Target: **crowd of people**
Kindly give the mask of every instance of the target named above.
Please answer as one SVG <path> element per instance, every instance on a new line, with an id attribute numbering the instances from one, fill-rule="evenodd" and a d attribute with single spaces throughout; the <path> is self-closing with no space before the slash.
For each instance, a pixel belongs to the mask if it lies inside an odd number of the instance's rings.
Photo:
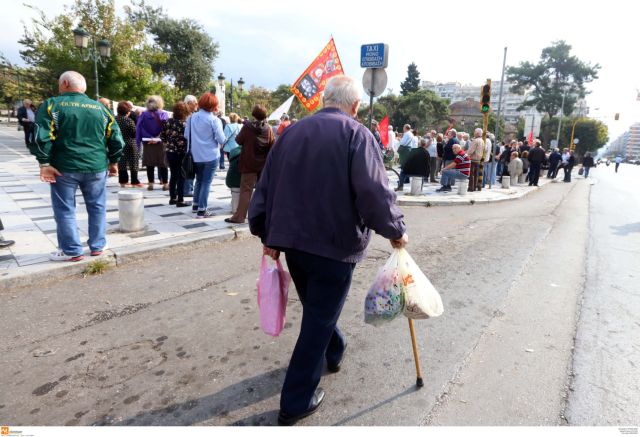
<path id="1" fill-rule="evenodd" d="M 560 169 L 564 172 L 563 182 L 571 182 L 572 169 L 577 165 L 573 150 L 566 148 L 561 152 L 558 148 L 545 150 L 540 140 L 536 139 L 530 144 L 526 141 L 511 140 L 507 142 L 496 143 L 495 136 L 488 131 L 484 141 L 482 128 L 475 129 L 472 137 L 467 132 L 459 132 L 452 128 L 443 133 L 439 133 L 435 130 L 428 130 L 422 135 L 408 124 L 404 125 L 402 133 L 397 133 L 389 126 L 388 145 L 383 145 L 380 139 L 378 123 L 374 120 L 372 124 L 372 130 L 386 163 L 390 166 L 398 163 L 400 167 L 399 181 L 395 191 L 403 191 L 411 176 L 423 178 L 423 182 L 440 183 L 441 187 L 437 192 L 451 191 L 451 186 L 458 180 L 464 180 L 468 185 L 468 191 L 479 191 L 483 188 L 503 181 L 504 176 L 510 177 L 510 185 L 528 184 L 530 186 L 538 186 L 543 170 L 547 170 L 546 176 L 551 179 L 555 179 Z M 597 165 L 588 151 L 583 158 L 580 173 L 589 178 L 590 169 Z"/>

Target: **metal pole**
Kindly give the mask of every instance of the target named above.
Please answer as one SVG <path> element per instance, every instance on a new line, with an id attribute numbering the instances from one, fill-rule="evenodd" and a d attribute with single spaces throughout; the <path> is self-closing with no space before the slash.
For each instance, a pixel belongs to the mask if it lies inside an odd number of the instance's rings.
<path id="1" fill-rule="evenodd" d="M 93 37 L 93 51 L 92 56 L 94 63 L 94 74 L 95 80 L 96 100 L 100 99 L 99 98 L 99 84 L 98 71 L 97 64 L 98 60 L 97 55 L 96 44 L 95 37 Z"/>
<path id="2" fill-rule="evenodd" d="M 556 142 L 557 140 L 557 146 L 558 150 L 560 148 L 560 144 L 559 142 L 561 127 L 562 123 L 563 111 L 564 104 L 566 93 L 566 91 L 565 90 L 563 94 L 560 115 L 558 128 Z"/>
<path id="3" fill-rule="evenodd" d="M 233 112 L 233 79 L 231 79 L 230 84 L 230 113 Z"/>
<path id="4" fill-rule="evenodd" d="M 369 114 L 369 126 L 370 130 L 372 129 L 373 113 L 373 104 L 374 96 L 373 98 L 374 92 L 373 90 L 374 86 L 375 74 L 377 69 L 372 67 L 371 87 L 369 91 L 370 93 Z"/>
<path id="5" fill-rule="evenodd" d="M 500 90 L 499 95 L 498 106 L 498 110 L 496 124 L 495 141 L 497 144 L 499 132 L 499 123 L 501 115 L 501 108 L 503 93 L 504 78 L 506 65 L 507 47 L 505 47 L 504 50 L 503 65 L 502 70 Z M 491 174 L 489 177 L 489 190 L 492 186 L 492 178 L 495 171 L 495 145 L 493 143 L 490 151 L 491 159 Z"/>

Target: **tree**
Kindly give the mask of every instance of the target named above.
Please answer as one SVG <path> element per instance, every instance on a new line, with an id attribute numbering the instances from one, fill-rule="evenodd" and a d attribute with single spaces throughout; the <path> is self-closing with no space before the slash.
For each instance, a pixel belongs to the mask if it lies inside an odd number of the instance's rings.
<path id="1" fill-rule="evenodd" d="M 80 72 L 87 80 L 88 94 L 92 94 L 94 87 L 93 63 L 83 61 L 81 54 L 74 44 L 73 30 L 79 23 L 96 38 L 109 40 L 112 46 L 111 57 L 106 68 L 98 67 L 101 94 L 112 99 L 126 99 L 141 103 L 148 94 L 164 93 L 168 88 L 157 75 L 155 77 L 149 65 L 163 61 L 165 55 L 145 44 L 144 26 L 118 17 L 113 0 L 76 0 L 71 6 L 65 6 L 64 13 L 50 19 L 41 11 L 35 8 L 39 13 L 37 18 L 33 19 L 30 27 L 25 26 L 23 36 L 18 42 L 25 47 L 20 53 L 24 61 L 34 69 L 33 82 L 38 96 L 45 98 L 58 93 L 57 79 L 63 71 L 72 70 Z"/>
<path id="2" fill-rule="evenodd" d="M 401 95 L 406 96 L 411 93 L 417 92 L 420 88 L 420 74 L 415 63 L 412 62 L 408 67 L 406 80 L 401 84 Z"/>
<path id="3" fill-rule="evenodd" d="M 34 92 L 33 81 L 33 70 L 26 68 L 21 68 L 12 64 L 0 51 L 0 103 L 3 103 L 8 110 L 10 114 L 18 102 L 25 98 L 30 98 L 37 104 L 40 97 Z"/>
<path id="4" fill-rule="evenodd" d="M 194 94 L 198 95 L 204 92 L 212 79 L 214 68 L 214 62 L 217 58 L 219 53 L 219 46 L 204 30 L 200 24 L 191 19 L 174 19 L 167 16 L 162 7 L 155 8 L 147 5 L 142 0 L 125 9 L 131 22 L 142 23 L 153 37 L 157 49 L 167 55 L 166 59 L 152 65 L 154 72 L 163 76 L 171 77 L 175 86 L 184 94 Z"/>
<path id="5" fill-rule="evenodd" d="M 530 90 L 529 96 L 521 106 L 523 108 L 534 106 L 539 111 L 554 117 L 560 110 L 562 102 L 562 96 L 566 92 L 564 107 L 564 114 L 571 114 L 578 98 L 584 98 L 588 93 L 585 88 L 586 84 L 598 78 L 599 64 L 592 65 L 582 61 L 575 56 L 570 55 L 571 46 L 561 40 L 552 43 L 550 47 L 543 48 L 539 63 L 521 62 L 518 67 L 510 66 L 507 71 L 507 81 L 514 83 L 511 92 L 521 93 Z"/>
<path id="6" fill-rule="evenodd" d="M 448 120 L 450 112 L 447 101 L 437 96 L 433 91 L 427 90 L 420 90 L 399 98 L 398 107 L 398 117 L 394 117 L 403 124 L 408 123 L 414 127 L 427 128 L 434 128 L 440 125 L 440 123 Z M 402 125 L 399 122 L 397 128 Z"/>
<path id="7" fill-rule="evenodd" d="M 267 110 L 267 116 L 271 113 L 273 109 L 271 101 L 272 99 L 270 91 L 262 87 L 251 86 L 249 90 L 242 93 L 238 100 L 238 105 L 236 105 L 236 111 L 241 115 L 250 116 L 253 108 L 256 104 L 263 104 Z"/>

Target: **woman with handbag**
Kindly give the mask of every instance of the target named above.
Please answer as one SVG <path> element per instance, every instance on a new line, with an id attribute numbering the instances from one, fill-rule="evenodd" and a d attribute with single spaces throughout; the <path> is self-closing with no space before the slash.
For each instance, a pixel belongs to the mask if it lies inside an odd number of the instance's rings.
<path id="1" fill-rule="evenodd" d="M 207 207 L 211 184 L 220 159 L 220 145 L 225 143 L 225 138 L 221 121 L 215 114 L 218 110 L 219 101 L 214 94 L 207 92 L 202 95 L 198 102 L 198 111 L 190 116 L 185 128 L 185 137 L 188 141 L 188 151 L 185 160 L 192 159 L 195 173 L 195 182 L 193 198 L 192 211 L 196 214 L 196 218 L 207 218 L 214 215 Z"/>
<path id="2" fill-rule="evenodd" d="M 155 177 L 154 178 L 155 167 L 158 167 L 158 178 L 164 191 L 169 190 L 168 177 L 168 172 L 165 154 L 165 146 L 159 137 L 168 118 L 167 112 L 163 110 L 164 102 L 161 96 L 152 95 L 147 98 L 146 105 L 147 110 L 138 117 L 136 133 L 136 139 L 138 148 L 143 147 L 143 156 L 142 161 L 147 170 L 148 184 L 148 190 L 153 190 Z"/>
<path id="3" fill-rule="evenodd" d="M 232 112 L 229 115 L 230 124 L 229 122 L 224 128 L 224 134 L 226 139 L 223 147 L 223 151 L 229 160 L 229 155 L 231 151 L 239 146 L 236 141 L 236 137 L 240 131 L 242 126 L 238 123 L 239 118 L 238 114 Z"/>
<path id="4" fill-rule="evenodd" d="M 170 198 L 169 205 L 176 205 L 176 207 L 186 207 L 191 205 L 191 202 L 184 202 L 184 184 L 185 180 L 182 170 L 182 163 L 187 151 L 187 144 L 184 136 L 185 130 L 185 122 L 189 113 L 188 106 L 183 102 L 177 102 L 173 108 L 173 117 L 169 119 L 164 126 L 161 136 L 162 141 L 166 146 L 166 156 L 170 171 L 169 188 Z"/>

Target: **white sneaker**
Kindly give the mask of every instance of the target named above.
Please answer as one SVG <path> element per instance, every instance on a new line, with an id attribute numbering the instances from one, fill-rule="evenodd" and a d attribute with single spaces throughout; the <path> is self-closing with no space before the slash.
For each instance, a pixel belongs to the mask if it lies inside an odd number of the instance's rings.
<path id="1" fill-rule="evenodd" d="M 94 251 L 90 251 L 90 255 L 93 256 L 98 256 L 102 255 L 105 251 L 109 249 L 109 248 L 108 244 L 104 244 L 106 245 L 101 249 Z"/>
<path id="2" fill-rule="evenodd" d="M 55 252 L 51 252 L 49 255 L 49 259 L 52 261 L 70 261 L 75 262 L 80 261 L 84 258 L 83 254 L 76 256 L 72 256 L 66 255 L 62 250 L 58 250 Z"/>

